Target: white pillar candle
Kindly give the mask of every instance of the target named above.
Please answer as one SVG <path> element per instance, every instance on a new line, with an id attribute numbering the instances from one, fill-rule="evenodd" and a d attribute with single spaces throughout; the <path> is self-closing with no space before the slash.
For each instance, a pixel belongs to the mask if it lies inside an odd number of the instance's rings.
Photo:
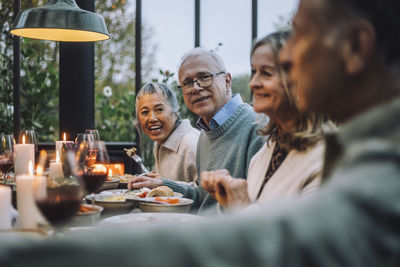
<path id="1" fill-rule="evenodd" d="M 56 154 L 57 152 L 60 156 L 61 155 L 62 149 L 62 147 L 65 142 L 66 141 L 56 141 Z"/>
<path id="2" fill-rule="evenodd" d="M 15 175 L 19 175 L 28 174 L 28 165 L 30 160 L 34 166 L 35 162 L 35 148 L 34 144 L 16 144 L 15 147 L 15 164 L 14 168 L 15 172 Z"/>
<path id="3" fill-rule="evenodd" d="M 58 152 L 58 155 L 61 156 L 63 144 L 66 143 L 74 143 L 71 141 L 66 141 L 66 133 L 64 133 L 63 136 L 63 140 L 56 141 L 56 152 Z"/>
<path id="4" fill-rule="evenodd" d="M 10 229 L 11 227 L 11 188 L 8 186 L 4 186 L 0 185 L 0 229 Z"/>
<path id="5" fill-rule="evenodd" d="M 51 162 L 49 166 L 49 178 L 55 178 L 64 177 L 62 166 L 62 164 L 59 159 L 59 155 L 57 151 L 56 154 L 56 160 L 55 162 Z"/>
<path id="6" fill-rule="evenodd" d="M 22 228 L 37 228 L 37 209 L 34 198 L 33 192 L 33 188 L 34 176 L 32 175 L 22 175 L 16 176 L 17 196 L 17 208 L 20 215 L 20 222 Z"/>

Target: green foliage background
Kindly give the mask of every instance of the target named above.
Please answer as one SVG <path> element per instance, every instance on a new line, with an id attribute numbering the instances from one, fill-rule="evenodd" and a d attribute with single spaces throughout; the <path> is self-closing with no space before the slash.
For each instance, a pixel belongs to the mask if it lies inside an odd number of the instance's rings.
<path id="1" fill-rule="evenodd" d="M 0 25 L 1 29 L 0 36 L 0 132 L 13 133 L 13 124 L 11 123 L 13 119 L 13 97 L 12 60 L 12 39 L 8 37 L 8 32 L 12 18 L 12 1 L 6 1 L 2 0 L 0 3 Z"/>
<path id="2" fill-rule="evenodd" d="M 96 77 L 95 94 L 95 99 L 96 109 L 95 118 L 96 128 L 99 130 L 101 138 L 106 141 L 136 141 L 134 121 L 135 99 L 135 16 L 134 10 L 127 8 L 125 1 L 106 0 L 104 1 L 96 1 L 96 11 L 104 17 L 109 32 L 111 36 L 110 40 L 96 44 L 96 62 L 95 73 Z M 143 26 L 142 31 L 143 52 L 142 57 L 142 80 L 146 81 L 153 70 L 154 60 L 153 56 L 155 47 L 148 45 L 152 31 L 149 27 Z"/>
<path id="3" fill-rule="evenodd" d="M 21 39 L 21 129 L 35 129 L 40 141 L 50 141 L 55 139 L 58 134 L 58 70 L 57 53 L 58 49 L 55 43 L 26 39 Z M 12 37 L 9 32 L 12 25 L 13 9 L 13 1 L 1 0 L 0 5 L 0 21 L 1 33 L 0 46 L 1 50 L 0 59 L 0 70 L 2 81 L 0 84 L 0 131 L 12 133 L 13 129 L 13 62 Z M 22 1 L 22 9 L 29 8 L 43 1 Z"/>
<path id="4" fill-rule="evenodd" d="M 95 44 L 95 102 L 96 108 L 95 119 L 96 127 L 100 132 L 101 138 L 106 141 L 136 141 L 135 132 L 135 29 L 134 10 L 126 7 L 127 1 L 121 0 L 96 1 L 96 12 L 103 16 L 111 36 L 110 40 Z M 58 111 L 59 78 L 58 71 L 58 43 L 21 38 L 21 129 L 36 129 L 37 137 L 39 142 L 52 142 L 59 138 Z M 13 56 L 12 37 L 9 32 L 13 22 L 13 1 L 7 0 L 0 0 L 0 132 L 13 133 Z M 153 80 L 167 84 L 177 93 L 182 118 L 189 118 L 194 126 L 197 119 L 196 115 L 186 108 L 182 96 L 177 89 L 177 81 L 173 79 L 174 74 L 167 70 L 154 70 L 155 62 L 154 57 L 157 46 L 151 44 L 151 37 L 154 33 L 152 29 L 144 25 L 142 31 L 143 48 L 142 61 L 142 79 L 144 83 Z M 246 102 L 250 102 L 250 90 L 248 89 L 249 75 L 233 77 L 232 88 L 234 93 L 240 93 Z M 143 135 L 142 142 L 142 149 L 145 162 L 147 166 L 152 167 L 154 163 L 152 152 L 153 142 Z M 42 5 L 48 1 L 42 0 L 23 0 L 21 9 L 25 9 Z"/>

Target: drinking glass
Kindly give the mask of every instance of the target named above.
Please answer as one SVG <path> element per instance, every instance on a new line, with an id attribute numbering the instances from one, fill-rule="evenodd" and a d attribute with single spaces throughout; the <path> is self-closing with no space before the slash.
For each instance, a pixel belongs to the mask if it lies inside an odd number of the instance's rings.
<path id="1" fill-rule="evenodd" d="M 75 145 L 79 147 L 79 146 L 82 142 L 93 143 L 95 140 L 95 138 L 93 134 L 78 133 L 75 139 Z"/>
<path id="2" fill-rule="evenodd" d="M 22 144 L 23 142 L 23 136 L 25 136 L 25 144 L 34 144 L 35 146 L 35 152 L 37 152 L 37 141 L 35 131 L 31 129 L 27 129 L 29 130 L 21 130 L 18 141 L 18 143 Z"/>
<path id="3" fill-rule="evenodd" d="M 79 176 L 77 170 L 75 155 L 72 151 L 66 152 L 66 160 L 62 163 L 68 165 L 68 167 L 63 169 L 69 172 L 64 172 L 64 177 L 51 178 L 49 177 L 41 176 L 38 170 L 34 182 L 34 197 L 37 205 L 42 214 L 52 226 L 54 229 L 54 234 L 56 235 L 62 231 L 62 227 L 66 225 L 78 211 L 84 195 L 84 185 Z"/>
<path id="4" fill-rule="evenodd" d="M 94 136 L 94 140 L 96 141 L 100 141 L 100 136 L 98 130 L 94 129 L 86 129 L 85 132 L 85 134 L 92 134 Z"/>
<path id="5" fill-rule="evenodd" d="M 106 180 L 107 178 L 109 163 L 109 157 L 104 142 L 98 141 L 88 142 L 82 142 L 79 147 L 77 154 L 77 158 L 79 173 L 85 185 L 87 192 L 92 194 L 92 204 L 95 205 L 95 195 Z"/>
<path id="6" fill-rule="evenodd" d="M 0 174 L 2 174 L 4 180 L 5 178 L 6 180 L 6 174 L 10 171 L 11 171 L 14 165 L 14 148 L 15 142 L 14 138 L 12 134 L 7 134 L 1 133 L 0 138 Z"/>

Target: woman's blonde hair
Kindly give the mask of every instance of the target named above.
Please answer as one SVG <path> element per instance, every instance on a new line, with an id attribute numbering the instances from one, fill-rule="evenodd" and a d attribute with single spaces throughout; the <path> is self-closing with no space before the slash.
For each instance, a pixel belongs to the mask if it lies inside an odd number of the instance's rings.
<path id="1" fill-rule="evenodd" d="M 252 56 L 255 50 L 259 47 L 265 45 L 269 45 L 273 51 L 274 61 L 281 82 L 290 105 L 296 110 L 298 115 L 296 128 L 294 131 L 283 134 L 279 133 L 277 125 L 274 121 L 270 120 L 267 124 L 262 125 L 258 130 L 258 134 L 267 136 L 267 142 L 274 141 L 279 142 L 280 146 L 290 149 L 295 149 L 300 151 L 305 150 L 323 138 L 324 128 L 333 129 L 334 125 L 324 116 L 309 112 L 305 113 L 300 112 L 293 96 L 289 89 L 286 76 L 286 72 L 279 62 L 279 53 L 287 41 L 290 36 L 291 32 L 289 29 L 284 31 L 278 31 L 268 35 L 260 39 L 253 44 L 250 55 Z"/>

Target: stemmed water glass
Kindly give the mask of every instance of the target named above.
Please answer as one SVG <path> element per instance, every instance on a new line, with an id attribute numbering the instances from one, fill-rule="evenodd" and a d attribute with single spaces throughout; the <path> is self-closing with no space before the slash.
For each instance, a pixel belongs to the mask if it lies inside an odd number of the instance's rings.
<path id="1" fill-rule="evenodd" d="M 6 174 L 13 168 L 14 164 L 14 148 L 15 142 L 14 138 L 12 134 L 7 134 L 1 133 L 0 138 L 0 174 L 2 174 L 4 180 L 6 178 Z"/>
<path id="2" fill-rule="evenodd" d="M 85 132 L 85 134 L 92 134 L 94 138 L 94 141 L 100 141 L 100 136 L 98 130 L 94 129 L 86 129 Z"/>
<path id="3" fill-rule="evenodd" d="M 68 166 L 63 168 L 65 177 L 50 178 L 50 177 L 41 176 L 41 172 L 37 169 L 37 175 L 34 181 L 34 197 L 37 205 L 42 214 L 53 227 L 55 236 L 56 234 L 62 231 L 62 227 L 66 225 L 78 211 L 84 195 L 83 183 L 78 173 L 75 158 L 75 154 L 70 151 L 66 153 L 66 160 L 62 163 Z"/>
<path id="4" fill-rule="evenodd" d="M 79 149 L 80 144 L 83 142 L 89 143 L 93 143 L 95 140 L 95 138 L 93 134 L 78 133 L 75 139 L 75 144 Z"/>

